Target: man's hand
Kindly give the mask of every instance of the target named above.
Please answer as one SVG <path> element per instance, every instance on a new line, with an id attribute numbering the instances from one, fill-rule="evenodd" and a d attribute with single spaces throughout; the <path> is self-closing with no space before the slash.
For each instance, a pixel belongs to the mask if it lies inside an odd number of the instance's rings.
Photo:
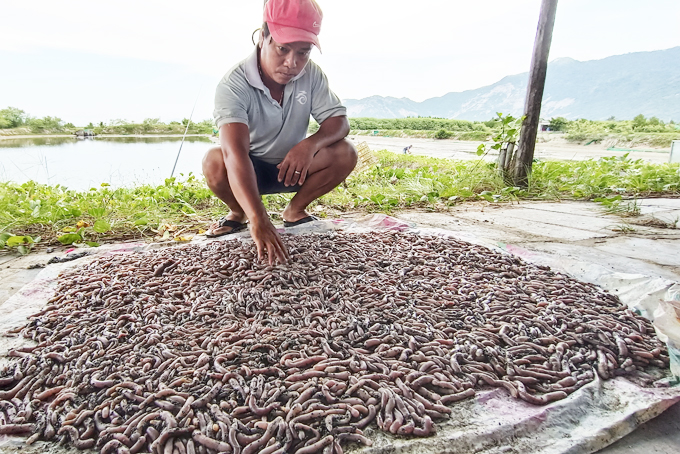
<path id="1" fill-rule="evenodd" d="M 284 182 L 285 186 L 292 186 L 298 184 L 303 185 L 314 156 L 318 150 L 310 139 L 305 139 L 292 148 L 281 163 L 276 166 L 279 168 L 278 182 Z"/>
<path id="2" fill-rule="evenodd" d="M 269 265 L 273 265 L 277 263 L 283 264 L 287 262 L 289 258 L 289 253 L 287 248 L 283 243 L 278 233 L 268 217 L 262 220 L 251 220 L 250 224 L 250 232 L 257 248 L 258 258 L 262 262 L 265 258 L 265 253 L 267 257 Z"/>

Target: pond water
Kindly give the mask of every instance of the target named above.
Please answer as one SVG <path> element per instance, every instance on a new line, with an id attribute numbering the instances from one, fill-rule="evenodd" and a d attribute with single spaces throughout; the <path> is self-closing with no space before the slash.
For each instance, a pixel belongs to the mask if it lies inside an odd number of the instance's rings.
<path id="1" fill-rule="evenodd" d="M 116 137 L 77 139 L 68 137 L 56 138 L 29 138 L 0 140 L 0 180 L 21 183 L 31 180 L 45 184 L 55 185 L 59 184 L 75 190 L 86 190 L 107 183 L 114 187 L 129 187 L 142 184 L 162 184 L 166 178 L 170 177 L 181 142 L 181 137 Z M 192 173 L 202 178 L 201 163 L 203 156 L 213 143 L 206 137 L 187 137 L 184 142 L 174 175 L 181 179 Z"/>

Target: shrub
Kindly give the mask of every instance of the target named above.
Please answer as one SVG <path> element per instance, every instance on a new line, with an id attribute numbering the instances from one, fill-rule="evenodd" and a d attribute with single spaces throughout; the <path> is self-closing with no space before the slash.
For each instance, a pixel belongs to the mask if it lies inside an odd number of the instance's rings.
<path id="1" fill-rule="evenodd" d="M 14 128 L 22 126 L 26 120 L 26 116 L 24 111 L 17 108 L 12 107 L 8 107 L 8 108 L 0 110 L 0 128 Z"/>
<path id="2" fill-rule="evenodd" d="M 444 129 L 441 129 L 436 132 L 434 137 L 437 139 L 449 139 L 453 135 L 451 132 Z"/>

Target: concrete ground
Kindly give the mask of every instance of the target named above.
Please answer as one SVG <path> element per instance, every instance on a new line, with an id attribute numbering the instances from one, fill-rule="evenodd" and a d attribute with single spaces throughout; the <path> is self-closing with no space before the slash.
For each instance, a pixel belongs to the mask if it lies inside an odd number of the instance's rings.
<path id="1" fill-rule="evenodd" d="M 502 247 L 526 258 L 534 257 L 539 260 L 549 257 L 591 264 L 613 271 L 644 274 L 680 282 L 680 229 L 676 229 L 680 215 L 680 199 L 639 199 L 640 217 L 626 218 L 605 214 L 599 205 L 587 202 L 526 202 L 510 205 L 468 204 L 451 208 L 448 213 L 431 213 L 419 211 L 408 211 L 396 215 L 401 219 L 416 223 L 422 227 L 435 227 L 455 231 L 459 236 Z M 680 402 L 656 418 L 642 425 L 633 432 L 600 452 L 608 454 L 630 453 L 653 454 L 675 454 L 680 451 Z M 37 275 L 40 269 L 26 269 L 31 265 L 45 262 L 53 255 L 63 255 L 63 249 L 50 253 L 33 253 L 26 257 L 0 256 L 0 305 Z"/>

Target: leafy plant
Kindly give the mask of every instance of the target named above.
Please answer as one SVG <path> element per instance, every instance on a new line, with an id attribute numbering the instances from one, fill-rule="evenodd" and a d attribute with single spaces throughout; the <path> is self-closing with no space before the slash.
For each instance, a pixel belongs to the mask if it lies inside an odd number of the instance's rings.
<path id="1" fill-rule="evenodd" d="M 557 117 L 555 118 L 551 118 L 549 125 L 550 130 L 555 131 L 564 131 L 567 127 L 569 123 L 569 122 L 566 118 L 562 117 Z"/>
<path id="2" fill-rule="evenodd" d="M 608 213 L 626 217 L 634 217 L 640 215 L 641 211 L 638 201 L 636 199 L 628 201 L 624 201 L 621 195 L 616 195 L 609 197 L 602 197 L 596 198 L 592 201 L 600 203 L 604 207 L 606 212 Z"/>
<path id="3" fill-rule="evenodd" d="M 439 139 L 448 139 L 453 135 L 451 132 L 444 129 L 440 129 L 435 133 L 434 138 Z"/>
<path id="4" fill-rule="evenodd" d="M 85 240 L 85 228 L 80 228 L 74 233 L 67 233 L 60 236 L 56 239 L 63 245 L 86 245 L 92 247 L 98 247 L 101 245 L 97 242 Z"/>
<path id="5" fill-rule="evenodd" d="M 583 161 L 539 161 L 534 163 L 528 189 L 521 189 L 504 181 L 496 164 L 483 161 L 460 161 L 378 151 L 378 164 L 360 173 L 350 174 L 345 183 L 310 205 L 311 210 L 320 205 L 328 216 L 335 216 L 343 211 L 352 210 L 390 212 L 414 207 L 446 211 L 450 205 L 474 200 L 495 203 L 523 199 L 557 200 L 564 199 L 607 199 L 621 211 L 633 212 L 628 197 L 643 197 L 653 194 L 680 194 L 680 164 L 654 164 L 626 157 L 594 159 Z M 74 191 L 58 185 L 49 186 L 31 182 L 20 184 L 0 182 L 0 229 L 29 232 L 39 229 L 42 237 L 41 244 L 58 244 L 57 237 L 70 244 L 83 244 L 115 238 L 155 238 L 165 225 L 174 225 L 184 235 L 204 229 L 215 219 L 224 215 L 228 208 L 211 193 L 203 179 L 191 175 L 166 180 L 162 185 L 141 185 L 129 188 L 113 188 L 106 184 L 83 191 Z M 282 211 L 291 199 L 291 193 L 263 196 L 265 207 L 273 216 Z"/>
<path id="6" fill-rule="evenodd" d="M 0 234 L 0 247 L 14 248 L 15 247 L 20 254 L 25 255 L 29 253 L 33 248 L 36 243 L 40 242 L 40 236 L 34 238 L 28 235 L 14 235 L 8 232 L 4 232 Z"/>

